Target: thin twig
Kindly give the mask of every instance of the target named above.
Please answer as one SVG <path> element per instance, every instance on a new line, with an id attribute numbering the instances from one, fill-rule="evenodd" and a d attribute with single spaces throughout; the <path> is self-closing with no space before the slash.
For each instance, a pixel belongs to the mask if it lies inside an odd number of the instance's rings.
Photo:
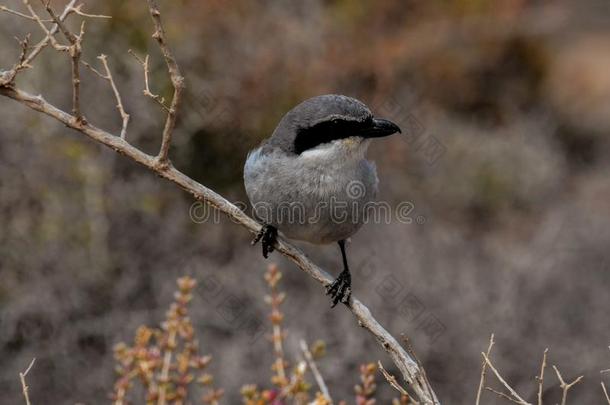
<path id="1" fill-rule="evenodd" d="M 566 404 L 567 394 L 569 389 L 576 384 L 581 381 L 584 376 L 580 376 L 570 383 L 568 384 L 564 381 L 561 374 L 558 369 L 554 364 L 553 366 L 552 366 L 555 371 L 560 382 L 560 386 L 562 389 L 562 400 L 561 405 L 565 405 Z"/>
<path id="2" fill-rule="evenodd" d="M 475 405 L 479 405 L 485 381 L 486 369 L 486 364 L 487 364 L 485 360 L 483 360 L 482 363 L 481 368 L 481 372 L 480 381 L 477 393 Z M 490 338 L 488 348 L 486 353 L 487 357 L 489 357 L 493 346 L 494 344 L 494 336 L 493 332 L 490 336 Z"/>
<path id="3" fill-rule="evenodd" d="M 540 371 L 540 375 L 537 377 L 538 383 L 538 396 L 537 394 L 538 401 L 538 405 L 543 405 L 542 398 L 542 394 L 544 378 L 544 371 L 546 366 L 546 362 L 547 358 L 548 348 L 545 348 L 545 349 L 543 353 L 543 357 Z"/>
<path id="4" fill-rule="evenodd" d="M 69 52 L 69 47 L 61 44 L 57 41 L 54 35 L 57 31 L 60 28 L 56 21 L 53 27 L 56 29 L 48 30 L 42 19 L 38 15 L 29 2 L 29 0 L 22 0 L 24 4 L 30 13 L 31 17 L 35 20 L 46 36 L 44 40 L 36 46 L 34 50 L 26 60 L 29 63 L 33 58 L 32 54 L 40 52 L 49 42 L 54 49 L 60 51 L 65 52 Z M 58 21 L 62 21 L 62 19 L 58 17 Z"/>
<path id="5" fill-rule="evenodd" d="M 161 14 L 155 0 L 148 0 L 149 11 L 155 27 L 155 31 L 152 36 L 157 41 L 165 60 L 174 90 L 174 92 L 163 131 L 161 148 L 157 156 L 157 159 L 161 166 L 167 166 L 168 162 L 168 156 L 172 135 L 175 125 L 178 111 L 184 87 L 184 80 L 177 63 L 166 41 L 165 32 L 161 20 Z"/>
<path id="6" fill-rule="evenodd" d="M 605 398 L 608 404 L 610 405 L 610 397 L 607 390 L 605 385 L 603 381 L 601 383 L 602 389 L 604 393 Z"/>
<path id="7" fill-rule="evenodd" d="M 57 16 L 50 5 L 50 0 L 40 0 L 51 17 L 70 43 L 69 52 L 71 58 L 72 80 L 72 114 L 76 117 L 77 123 L 83 123 L 85 120 L 81 113 L 80 102 L 80 59 L 82 51 L 81 47 L 84 34 L 85 21 L 83 20 L 80 27 L 80 32 L 78 36 L 72 33 Z"/>
<path id="8" fill-rule="evenodd" d="M 42 50 L 46 47 L 57 32 L 59 28 L 57 24 L 53 24 L 50 30 L 47 30 L 43 24 L 43 29 L 47 35 L 36 45 L 35 45 L 33 50 L 28 56 L 25 61 L 26 63 L 30 64 Z M 63 21 L 69 16 L 72 11 L 73 7 L 77 0 L 72 0 L 65 6 L 64 10 L 58 19 L 61 21 Z M 43 21 L 38 21 L 39 25 L 41 25 Z M 23 0 L 25 4 L 27 0 Z"/>
<path id="9" fill-rule="evenodd" d="M 25 378 L 34 365 L 36 359 L 34 358 L 33 358 L 26 370 L 24 372 L 20 372 L 19 374 L 22 387 L 23 394 L 26 402 L 26 405 L 31 405 L 28 392 L 29 387 L 27 386 Z"/>
<path id="10" fill-rule="evenodd" d="M 112 16 L 102 15 L 90 14 L 86 13 L 81 10 L 84 4 L 85 3 L 81 3 L 81 4 L 75 7 L 70 7 L 70 11 L 81 16 L 89 18 L 112 19 Z"/>
<path id="11" fill-rule="evenodd" d="M 421 376 L 419 376 L 421 380 L 425 385 L 423 389 L 432 394 L 433 390 L 427 377 L 426 372 L 420 360 L 416 354 L 411 344 L 409 337 L 404 334 L 401 334 L 401 337 L 405 344 L 406 349 L 410 356 L 415 361 L 417 365 L 419 370 L 421 370 Z"/>
<path id="12" fill-rule="evenodd" d="M 382 373 L 387 382 L 403 396 L 405 396 L 411 399 L 410 403 L 416 403 L 411 398 L 408 392 L 397 382 L 396 377 L 389 373 L 383 366 L 381 362 L 382 361 L 378 361 L 378 365 L 379 369 Z"/>
<path id="13" fill-rule="evenodd" d="M 532 405 L 526 401 L 522 398 L 519 395 L 503 378 L 497 370 L 493 365 L 490 360 L 485 353 L 481 353 L 483 357 L 489 368 L 493 371 L 497 378 L 504 386 L 510 393 L 516 401 L 518 403 L 524 405 Z"/>
<path id="14" fill-rule="evenodd" d="M 330 405 L 334 404 L 329 392 L 328 388 L 317 366 L 313 357 L 305 340 L 300 340 L 300 346 L 305 358 L 317 384 L 323 396 L 328 400 Z"/>
<path id="15" fill-rule="evenodd" d="M 50 4 L 50 0 L 40 0 L 42 4 L 51 18 L 69 42 L 73 45 L 77 42 L 77 36 L 70 31 L 65 25 L 57 16 L 53 10 Z"/>
<path id="16" fill-rule="evenodd" d="M 29 47 L 30 35 L 29 32 L 23 40 L 18 39 L 20 38 L 15 37 L 20 46 L 21 50 L 18 60 L 9 71 L 0 72 L 0 86 L 8 85 L 12 85 L 17 75 L 21 71 L 32 66 L 26 63 L 26 55 Z"/>
<path id="17" fill-rule="evenodd" d="M 106 73 L 104 77 L 108 80 L 110 84 L 117 102 L 116 106 L 119 112 L 122 119 L 122 127 L 120 137 L 125 140 L 126 136 L 127 127 L 129 120 L 130 116 L 126 112 L 122 103 L 121 97 L 110 70 L 107 61 L 107 56 L 103 54 L 97 57 L 100 59 L 105 69 Z"/>
<path id="18" fill-rule="evenodd" d="M 145 89 L 143 90 L 143 94 L 157 102 L 158 104 L 168 112 L 169 112 L 169 107 L 165 103 L 165 99 L 158 95 L 151 92 L 149 82 L 149 73 L 150 75 L 149 66 L 149 55 L 146 55 L 144 59 L 141 58 L 130 49 L 128 52 L 143 66 L 144 75 Z"/>
<path id="19" fill-rule="evenodd" d="M 503 392 L 496 390 L 490 387 L 485 387 L 485 389 L 499 396 L 500 397 L 510 401 L 519 404 L 523 404 L 520 401 Z"/>
<path id="20" fill-rule="evenodd" d="M 36 21 L 36 19 L 30 15 L 25 14 L 15 10 L 10 9 L 3 5 L 0 5 L 0 11 L 3 11 L 24 18 L 34 21 Z M 50 22 L 54 20 L 52 20 L 41 20 L 44 22 Z"/>

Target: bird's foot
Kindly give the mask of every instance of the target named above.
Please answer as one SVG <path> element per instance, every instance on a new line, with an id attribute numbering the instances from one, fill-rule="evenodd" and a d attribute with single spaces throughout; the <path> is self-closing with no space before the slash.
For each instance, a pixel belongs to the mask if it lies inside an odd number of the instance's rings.
<path id="1" fill-rule="evenodd" d="M 332 302 L 331 307 L 334 307 L 340 302 L 347 305 L 351 296 L 351 276 L 348 270 L 343 270 L 335 280 L 335 281 L 326 288 L 326 294 L 331 296 Z"/>
<path id="2" fill-rule="evenodd" d="M 262 253 L 264 258 L 268 258 L 268 254 L 274 250 L 274 245 L 277 240 L 277 229 L 269 224 L 264 224 L 261 229 L 252 241 L 250 245 L 254 245 L 261 240 L 262 248 Z"/>

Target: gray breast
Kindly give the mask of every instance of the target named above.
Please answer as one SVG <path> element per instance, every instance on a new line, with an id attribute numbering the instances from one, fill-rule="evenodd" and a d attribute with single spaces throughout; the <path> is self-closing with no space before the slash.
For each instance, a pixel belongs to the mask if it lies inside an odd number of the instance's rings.
<path id="1" fill-rule="evenodd" d="M 374 163 L 367 161 L 362 154 L 336 157 L 329 159 L 327 155 L 319 159 L 313 154 L 302 156 L 291 155 L 277 149 L 269 151 L 259 148 L 248 155 L 244 170 L 244 176 L 246 191 L 254 209 L 256 215 L 260 221 L 275 226 L 289 238 L 320 244 L 329 243 L 348 238 L 356 232 L 365 221 L 365 213 L 376 197 L 378 180 Z"/>

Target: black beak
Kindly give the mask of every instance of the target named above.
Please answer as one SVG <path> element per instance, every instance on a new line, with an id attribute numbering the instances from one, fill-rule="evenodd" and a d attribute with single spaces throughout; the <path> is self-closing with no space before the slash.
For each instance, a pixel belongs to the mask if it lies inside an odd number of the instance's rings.
<path id="1" fill-rule="evenodd" d="M 401 133 L 401 129 L 397 125 L 390 121 L 385 119 L 377 118 L 372 119 L 372 125 L 370 125 L 365 128 L 358 134 L 364 138 L 376 138 L 383 137 L 391 135 L 395 133 Z"/>

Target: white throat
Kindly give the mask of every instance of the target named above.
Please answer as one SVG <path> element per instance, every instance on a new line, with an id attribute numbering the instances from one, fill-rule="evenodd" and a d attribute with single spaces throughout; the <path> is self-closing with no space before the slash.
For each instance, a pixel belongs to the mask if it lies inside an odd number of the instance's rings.
<path id="1" fill-rule="evenodd" d="M 322 144 L 301 153 L 299 159 L 309 162 L 321 162 L 319 163 L 335 162 L 344 164 L 351 161 L 358 161 L 364 159 L 367 150 L 371 140 L 356 137 L 344 138 L 346 139 L 334 140 L 328 143 Z"/>

